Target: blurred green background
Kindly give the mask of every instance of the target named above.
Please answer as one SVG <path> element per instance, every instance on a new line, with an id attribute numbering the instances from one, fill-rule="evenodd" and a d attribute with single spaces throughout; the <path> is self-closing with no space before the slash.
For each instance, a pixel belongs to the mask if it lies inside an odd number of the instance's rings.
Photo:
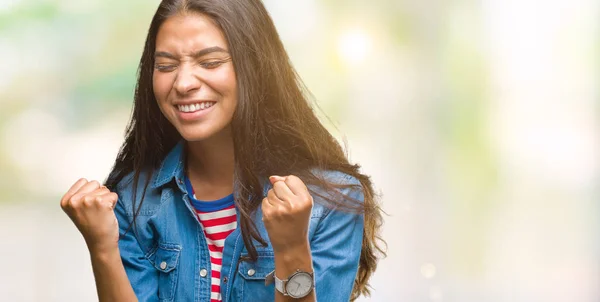
<path id="1" fill-rule="evenodd" d="M 490 0 L 482 1 L 352 0 L 265 1 L 296 68 L 322 109 L 323 120 L 338 138 L 347 140 L 351 161 L 362 163 L 364 172 L 372 175 L 387 213 L 384 236 L 388 243 L 388 257 L 382 261 L 373 281 L 373 301 L 594 301 L 600 300 L 599 187 L 600 115 L 600 2 L 592 0 Z M 159 1 L 0 0 L 0 255 L 4 265 L 0 273 L 0 301 L 95 301 L 93 277 L 86 247 L 79 233 L 59 207 L 60 197 L 78 177 L 104 180 L 116 155 L 130 113 L 137 66 L 148 26 Z"/>

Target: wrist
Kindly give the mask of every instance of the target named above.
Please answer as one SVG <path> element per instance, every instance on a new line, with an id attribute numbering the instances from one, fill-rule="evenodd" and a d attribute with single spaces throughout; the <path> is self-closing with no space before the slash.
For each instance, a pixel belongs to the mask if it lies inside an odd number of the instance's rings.
<path id="1" fill-rule="evenodd" d="M 120 251 L 117 244 L 117 246 L 100 246 L 88 247 L 92 260 L 106 261 L 110 261 L 110 260 L 115 258 L 116 257 L 120 258 Z"/>
<path id="2" fill-rule="evenodd" d="M 278 278 L 284 279 L 299 269 L 306 272 L 313 272 L 310 246 L 307 241 L 306 244 L 295 246 L 291 246 L 283 250 L 274 251 L 275 269 L 275 273 Z"/>
<path id="3" fill-rule="evenodd" d="M 100 240 L 88 240 L 86 237 L 86 244 L 90 253 L 99 254 L 103 254 L 114 253 L 115 249 L 118 252 L 119 248 L 118 240 L 108 240 L 104 239 Z"/>
<path id="4" fill-rule="evenodd" d="M 281 256 L 299 253 L 303 253 L 308 251 L 310 254 L 310 245 L 308 241 L 309 240 L 303 240 L 305 241 L 295 242 L 290 244 L 280 245 L 273 245 L 273 251 L 275 255 L 283 255 Z"/>
<path id="5" fill-rule="evenodd" d="M 289 245 L 284 247 L 278 248 L 274 248 L 274 254 L 275 258 L 279 258 L 283 261 L 287 262 L 296 260 L 298 258 L 306 258 L 306 257 L 310 258 L 311 254 L 310 245 L 307 240 L 306 242 L 299 243 L 294 245 Z"/>

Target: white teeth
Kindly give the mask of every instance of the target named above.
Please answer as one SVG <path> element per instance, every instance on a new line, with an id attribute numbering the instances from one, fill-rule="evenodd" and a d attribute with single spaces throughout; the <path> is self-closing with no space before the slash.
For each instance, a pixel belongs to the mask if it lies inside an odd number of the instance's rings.
<path id="1" fill-rule="evenodd" d="M 177 106 L 179 110 L 179 111 L 186 112 L 194 112 L 200 110 L 207 109 L 213 106 L 215 104 L 212 102 L 201 102 L 203 103 L 199 103 L 188 105 L 179 105 Z"/>

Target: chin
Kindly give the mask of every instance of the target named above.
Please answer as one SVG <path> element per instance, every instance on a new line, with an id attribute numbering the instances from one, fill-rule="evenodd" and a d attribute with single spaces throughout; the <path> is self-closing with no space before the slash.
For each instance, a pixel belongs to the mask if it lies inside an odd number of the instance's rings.
<path id="1" fill-rule="evenodd" d="M 181 133 L 180 131 L 180 134 L 185 141 L 190 142 L 195 142 L 202 141 L 206 140 L 212 136 L 213 135 L 204 135 L 196 133 Z"/>
<path id="2" fill-rule="evenodd" d="M 220 116 L 212 116 L 201 120 L 189 123 L 184 123 L 176 119 L 177 118 L 170 119 L 171 124 L 174 125 L 177 131 L 183 139 L 189 142 L 195 142 L 207 140 L 222 136 L 229 137 L 231 136 L 230 122 L 226 122 L 225 118 Z"/>
<path id="3" fill-rule="evenodd" d="M 217 131 L 214 129 L 191 129 L 187 128 L 189 129 L 179 129 L 179 132 L 183 139 L 189 142 L 193 142 L 204 141 L 217 136 L 215 135 L 221 131 Z"/>

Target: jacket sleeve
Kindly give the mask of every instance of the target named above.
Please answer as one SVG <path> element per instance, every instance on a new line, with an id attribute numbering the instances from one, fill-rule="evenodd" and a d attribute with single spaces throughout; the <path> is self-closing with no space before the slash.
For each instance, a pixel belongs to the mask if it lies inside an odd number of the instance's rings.
<path id="1" fill-rule="evenodd" d="M 137 297 L 140 302 L 149 302 L 158 301 L 157 289 L 158 279 L 158 272 L 146 257 L 136 237 L 133 228 L 129 228 L 132 217 L 127 215 L 120 198 L 115 207 L 115 212 L 119 226 L 119 232 L 121 236 L 119 240 L 119 248 L 122 261 L 132 287 Z"/>
<path id="2" fill-rule="evenodd" d="M 331 210 L 320 219 L 314 235 L 310 243 L 315 277 L 315 288 L 317 301 L 321 302 L 340 301 L 349 301 L 357 273 L 362 244 L 364 223 L 364 216 L 360 214 L 349 213 L 336 210 Z M 348 188 L 340 191 L 353 198 L 364 202 L 362 191 Z"/>

